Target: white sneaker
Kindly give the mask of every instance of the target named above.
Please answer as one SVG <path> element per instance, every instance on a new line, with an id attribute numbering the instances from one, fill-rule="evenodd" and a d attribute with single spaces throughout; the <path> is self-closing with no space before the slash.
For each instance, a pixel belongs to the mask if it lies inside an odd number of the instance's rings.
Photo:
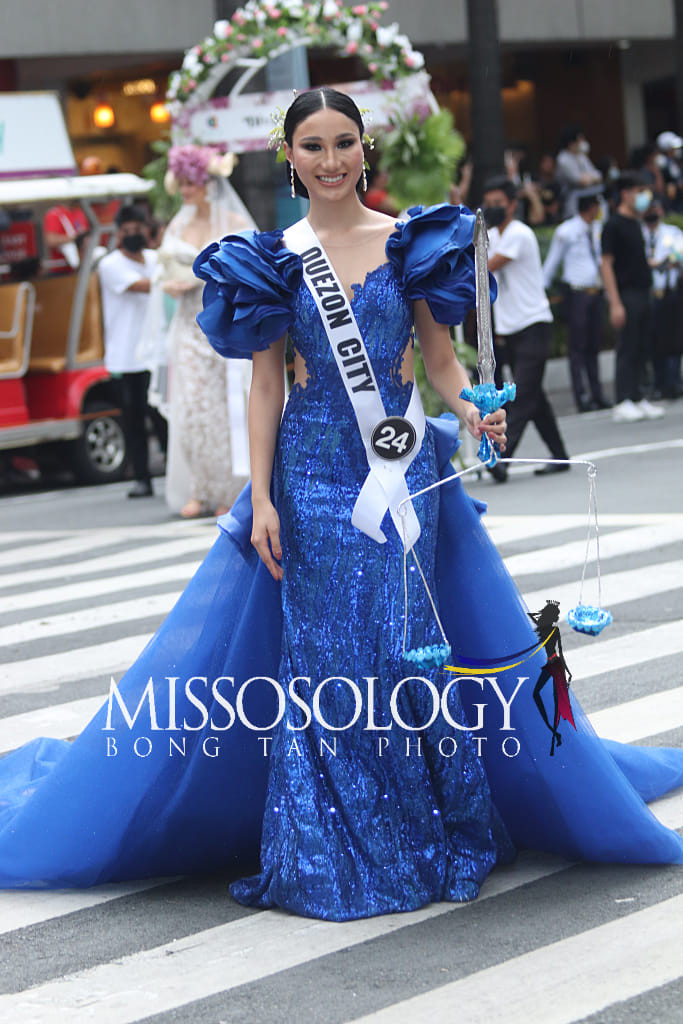
<path id="1" fill-rule="evenodd" d="M 652 419 L 657 419 L 662 417 L 665 415 L 665 411 L 659 406 L 652 404 L 647 399 L 642 399 L 637 404 L 637 408 L 641 410 L 645 418 Z"/>
<path id="2" fill-rule="evenodd" d="M 612 413 L 613 420 L 617 422 L 633 422 L 641 420 L 646 417 L 646 412 L 639 407 L 643 404 L 641 403 L 636 404 L 628 398 L 615 406 Z"/>

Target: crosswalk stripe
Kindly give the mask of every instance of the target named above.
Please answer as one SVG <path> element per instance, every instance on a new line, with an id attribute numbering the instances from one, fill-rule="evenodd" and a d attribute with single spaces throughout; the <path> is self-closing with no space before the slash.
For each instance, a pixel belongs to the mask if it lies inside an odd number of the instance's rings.
<path id="1" fill-rule="evenodd" d="M 610 609 L 620 604 L 683 588 L 683 559 L 660 563 L 655 567 L 648 565 L 640 568 L 606 573 L 601 576 L 602 606 Z M 551 596 L 560 603 L 561 610 L 565 611 L 577 604 L 580 590 L 579 581 L 557 586 L 553 584 Z M 548 598 L 550 592 L 548 587 L 524 594 L 524 600 L 530 609 L 540 609 Z M 594 576 L 588 578 L 583 589 L 583 603 L 597 603 L 597 583 Z"/>
<path id="2" fill-rule="evenodd" d="M 29 893 L 25 890 L 4 891 L 0 892 L 0 935 L 82 910 L 86 910 L 104 903 L 168 884 L 177 879 L 169 877 L 164 877 L 129 883 L 115 883 L 79 890 L 72 889 L 60 890 L 40 890 Z"/>
<path id="3" fill-rule="evenodd" d="M 108 594 L 124 592 L 126 590 L 139 590 L 145 587 L 179 581 L 188 582 L 199 564 L 197 560 L 169 564 L 120 575 L 102 578 L 96 577 L 92 579 L 36 590 L 31 589 L 8 597 L 0 598 L 0 615 L 35 608 L 61 605 L 71 601 L 96 600 Z"/>
<path id="4" fill-rule="evenodd" d="M 106 698 L 106 694 L 103 695 L 52 705 L 0 719 L 0 754 L 6 753 L 38 737 L 47 736 L 56 739 L 65 739 L 78 735 L 93 717 Z"/>
<path id="5" fill-rule="evenodd" d="M 48 638 L 72 635 L 76 633 L 99 627 L 130 622 L 138 622 L 146 617 L 166 615 L 179 596 L 178 588 L 170 592 L 102 605 L 30 620 L 0 628 L 0 649 L 5 645 L 34 642 Z"/>
<path id="6" fill-rule="evenodd" d="M 545 946 L 378 1011 L 355 1019 L 354 1024 L 431 1024 L 436 1020 L 450 1020 L 456 1011 L 458 1019 L 484 1021 L 490 1024 L 571 1024 L 612 1004 L 632 997 L 676 979 L 680 975 L 683 940 L 683 894 L 648 908 Z"/>
<path id="7" fill-rule="evenodd" d="M 64 535 L 58 539 L 43 542 L 42 534 L 36 544 L 36 534 L 31 535 L 34 542 L 12 551 L 2 551 L 0 558 L 3 570 L 14 564 L 24 566 L 32 562 L 42 562 L 79 555 L 93 549 L 100 548 L 105 551 L 113 545 L 145 540 L 171 539 L 179 535 L 191 537 L 198 533 L 196 527 L 188 525 L 185 521 L 149 526 L 134 526 L 106 529 L 83 530 Z"/>
<path id="8" fill-rule="evenodd" d="M 407 927 L 463 908 L 464 904 L 440 903 L 412 912 L 338 923 L 301 918 L 278 911 L 264 911 L 89 969 L 14 994 L 0 996 L 0 1018 L 19 1024 L 38 1021 L 42 1024 L 61 1024 L 67 1016 L 70 1024 L 95 1021 L 99 1024 L 132 1024 L 137 1020 L 252 982 L 346 948 L 399 931 Z M 560 859 L 522 855 L 514 865 L 496 870 L 483 886 L 479 900 L 489 899 L 566 869 L 570 864 Z"/>
<path id="9" fill-rule="evenodd" d="M 683 517 L 677 517 L 674 521 L 616 531 L 600 535 L 600 554 L 601 562 L 620 556 L 632 554 L 643 551 L 651 551 L 658 547 L 676 543 L 683 539 Z M 586 543 L 583 539 L 551 547 L 540 547 L 528 552 L 508 556 L 504 560 L 509 572 L 515 577 L 538 573 L 547 576 L 552 572 L 583 565 L 586 552 Z M 595 561 L 596 547 L 592 541 L 589 556 L 590 563 Z"/>
<path id="10" fill-rule="evenodd" d="M 601 737 L 627 743 L 639 740 L 678 728 L 683 726 L 683 686 L 622 703 L 593 713 L 588 716 L 595 731 Z"/>
<path id="11" fill-rule="evenodd" d="M 35 530 L 18 530 L 14 531 L 3 531 L 0 534 L 0 556 L 4 557 L 15 545 L 24 544 L 28 543 L 32 548 L 36 546 L 37 536 Z M 73 531 L 69 530 L 42 530 L 39 536 L 38 547 L 44 540 L 45 542 L 61 538 L 67 538 L 73 535 Z"/>
<path id="12" fill-rule="evenodd" d="M 0 694 L 23 692 L 49 691 L 62 683 L 118 673 L 124 670 L 135 661 L 149 639 L 148 633 L 112 641 L 2 665 L 0 669 Z"/>
<path id="13" fill-rule="evenodd" d="M 68 564 L 33 569 L 0 576 L 0 590 L 15 586 L 23 586 L 34 583 L 45 583 L 52 580 L 58 581 L 77 577 L 92 576 L 134 565 L 167 561 L 190 555 L 197 551 L 207 551 L 215 539 L 215 533 L 208 537 L 202 534 L 149 546 L 135 547 L 112 554 Z M 11 603 L 13 599 L 7 596 L 3 601 Z"/>
<path id="14" fill-rule="evenodd" d="M 482 520 L 495 542 L 499 546 L 524 540 L 534 541 L 542 537 L 569 530 L 587 530 L 587 519 L 585 513 L 547 514 L 538 514 L 485 515 Z M 612 527 L 622 528 L 681 522 L 683 516 L 679 513 L 610 513 L 600 514 L 599 525 L 601 530 Z"/>
<path id="15" fill-rule="evenodd" d="M 587 640 L 586 645 L 572 651 L 571 659 L 567 656 L 570 669 L 575 678 L 586 678 L 608 672 L 613 672 L 664 657 L 679 654 L 683 649 L 683 622 L 679 620 L 608 639 Z"/>

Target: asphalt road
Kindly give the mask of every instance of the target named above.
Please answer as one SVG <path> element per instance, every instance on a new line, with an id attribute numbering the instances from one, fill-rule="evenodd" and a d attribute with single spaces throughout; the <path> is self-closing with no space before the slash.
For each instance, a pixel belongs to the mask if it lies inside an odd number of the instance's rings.
<path id="1" fill-rule="evenodd" d="M 225 877 L 166 880 L 69 893 L 30 892 L 0 893 L 0 1020 L 10 1022 L 214 1022 L 383 1022 L 454 1021 L 654 1023 L 683 1021 L 683 871 L 676 867 L 573 865 L 542 855 L 523 855 L 514 867 L 496 870 L 476 903 L 460 907 L 442 904 L 410 915 L 337 925 L 306 921 L 276 912 L 251 912 L 229 900 Z M 168 516 L 159 479 L 155 498 L 128 501 L 126 483 L 97 488 L 15 486 L 0 499 L 0 753 L 40 733 L 71 737 L 83 726 L 107 688 L 110 671 L 120 671 L 141 649 L 213 540 L 215 527 L 209 520 L 182 524 Z M 613 424 L 609 412 L 563 417 L 561 425 L 570 454 L 597 463 L 604 604 L 614 612 L 614 624 L 596 641 L 563 630 L 566 657 L 575 674 L 574 691 L 600 733 L 629 741 L 683 746 L 681 569 L 683 561 L 683 402 L 669 404 L 665 419 L 626 426 Z M 575 464 L 569 473 L 538 479 L 530 466 L 514 467 L 505 485 L 471 475 L 466 484 L 471 494 L 488 502 L 490 530 L 530 607 L 556 597 L 564 609 L 578 597 L 587 524 L 588 490 L 586 468 Z M 683 795 L 679 792 L 655 808 L 670 827 L 683 829 Z M 532 430 L 518 451 L 519 457 L 544 457 Z M 596 572 L 591 564 L 585 583 L 591 600 Z M 49 684 L 41 684 L 41 665 L 54 668 Z"/>

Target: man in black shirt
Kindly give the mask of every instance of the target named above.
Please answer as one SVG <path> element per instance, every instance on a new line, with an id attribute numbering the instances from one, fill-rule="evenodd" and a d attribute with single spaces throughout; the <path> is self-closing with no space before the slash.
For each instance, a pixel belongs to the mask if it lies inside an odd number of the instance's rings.
<path id="1" fill-rule="evenodd" d="M 615 420 L 628 422 L 648 418 L 660 418 L 665 412 L 642 397 L 640 383 L 651 334 L 651 296 L 652 276 L 646 255 L 641 220 L 651 201 L 652 194 L 642 176 L 634 172 L 626 172 L 619 180 L 619 204 L 616 211 L 605 224 L 602 235 L 602 274 L 609 306 L 610 322 L 617 332 L 616 369 L 616 405 L 613 413 Z"/>

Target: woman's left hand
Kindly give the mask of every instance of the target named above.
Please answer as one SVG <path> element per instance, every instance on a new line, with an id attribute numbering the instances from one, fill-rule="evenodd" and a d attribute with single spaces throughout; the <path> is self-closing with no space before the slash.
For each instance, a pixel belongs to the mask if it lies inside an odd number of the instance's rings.
<path id="1" fill-rule="evenodd" d="M 477 439 L 481 439 L 482 435 L 486 434 L 491 442 L 497 443 L 501 452 L 505 451 L 506 443 L 506 431 L 507 427 L 506 410 L 502 408 L 488 414 L 482 419 L 478 410 L 472 405 L 466 416 L 466 425 L 471 434 Z"/>

